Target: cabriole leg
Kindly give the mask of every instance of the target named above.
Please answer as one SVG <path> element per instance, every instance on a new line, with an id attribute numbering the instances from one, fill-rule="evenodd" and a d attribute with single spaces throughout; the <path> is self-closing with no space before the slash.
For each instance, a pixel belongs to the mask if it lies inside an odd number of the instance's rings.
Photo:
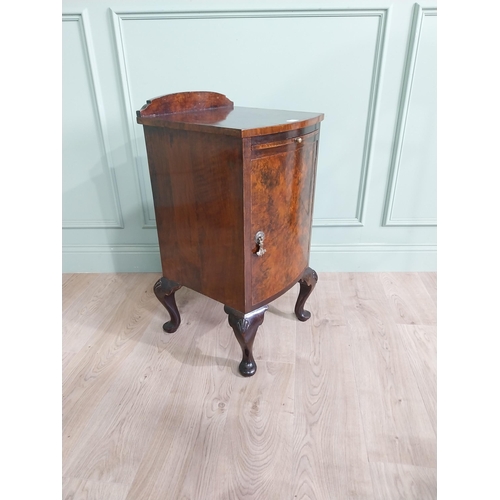
<path id="1" fill-rule="evenodd" d="M 178 329 L 181 321 L 180 316 L 175 299 L 175 293 L 182 285 L 162 277 L 154 284 L 154 292 L 159 301 L 162 303 L 169 313 L 171 319 L 162 326 L 165 332 L 172 333 Z"/>
<path id="2" fill-rule="evenodd" d="M 243 356 L 239 368 L 240 373 L 246 377 L 254 375 L 257 368 L 252 351 L 254 339 L 258 328 L 263 322 L 265 310 L 269 309 L 267 305 L 248 313 L 244 314 L 225 305 L 224 310 L 228 315 L 228 320 L 229 324 L 233 329 L 235 335 L 242 349 Z"/>
<path id="3" fill-rule="evenodd" d="M 304 310 L 304 306 L 306 301 L 312 292 L 318 280 L 318 276 L 316 272 L 312 269 L 308 267 L 304 272 L 302 276 L 299 281 L 300 287 L 300 291 L 297 300 L 295 308 L 295 312 L 296 316 L 300 321 L 304 321 L 308 320 L 311 316 L 311 312 Z"/>

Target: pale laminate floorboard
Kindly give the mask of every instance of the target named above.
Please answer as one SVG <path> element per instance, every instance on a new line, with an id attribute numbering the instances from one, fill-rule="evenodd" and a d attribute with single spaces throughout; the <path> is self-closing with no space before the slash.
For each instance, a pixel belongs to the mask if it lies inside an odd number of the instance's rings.
<path id="1" fill-rule="evenodd" d="M 346 327 L 335 325 L 341 315 L 337 314 L 330 315 L 331 301 L 338 300 L 339 290 L 337 280 L 323 280 L 320 293 L 310 298 L 309 307 L 313 315 L 310 321 L 297 325 L 297 355 L 295 375 L 295 395 L 293 477 L 293 495 L 285 498 L 334 500 L 361 499 L 373 499 L 373 494 L 369 466 L 352 362 L 352 345 Z"/>
<path id="2" fill-rule="evenodd" d="M 355 374 L 369 461 L 401 463 L 431 467 L 436 467 L 435 433 L 407 354 L 396 321 L 401 317 L 394 312 L 390 297 L 379 280 L 380 274 L 357 273 L 341 274 L 342 303 L 345 309 L 348 326 L 352 341 L 352 350 Z M 400 280 L 410 286 L 410 290 L 396 290 L 400 295 L 410 297 L 414 282 L 421 286 L 417 274 Z"/>
<path id="3" fill-rule="evenodd" d="M 62 276 L 62 285 L 64 286 L 67 281 L 73 276 L 73 273 L 63 273 Z"/>
<path id="4" fill-rule="evenodd" d="M 229 439 L 224 438 L 216 474 L 221 489 L 212 498 L 219 500 L 231 498 L 246 500 L 261 498 L 291 498 L 293 417 L 294 405 L 294 368 L 292 364 L 285 363 L 261 362 L 258 369 L 259 377 L 254 376 L 248 382 L 241 377 L 235 378 L 224 433 Z"/>
<path id="5" fill-rule="evenodd" d="M 435 304 L 425 286 L 417 273 L 381 273 L 381 279 L 387 295 L 393 308 L 396 323 L 403 324 L 432 325 L 436 325 L 436 309 Z"/>
<path id="6" fill-rule="evenodd" d="M 306 304 L 306 310 L 309 306 L 309 300 L 312 300 L 321 305 L 322 309 L 327 311 L 328 317 L 328 323 L 333 326 L 345 326 L 347 322 L 344 306 L 341 299 L 341 289 L 340 289 L 342 278 L 348 275 L 345 273 L 320 273 L 318 282 L 313 293 Z M 295 291 L 291 296 L 294 304 L 298 294 L 299 288 L 297 287 Z M 320 296 L 323 299 L 319 302 L 317 300 Z"/>
<path id="7" fill-rule="evenodd" d="M 437 496 L 437 484 L 436 469 L 408 465 L 374 462 L 370 464 L 374 489 L 374 493 L 373 500 L 434 500 Z"/>
<path id="8" fill-rule="evenodd" d="M 178 371 L 182 368 L 185 355 L 172 356 L 171 351 L 179 353 L 186 352 L 192 341 L 193 328 L 188 326 L 184 335 L 165 335 L 161 327 L 165 320 L 165 310 L 154 296 L 155 311 L 152 316 L 152 320 L 138 343 L 128 357 L 126 365 L 117 370 L 114 382 L 93 413 L 67 458 L 63 470 L 65 475 L 130 485 L 148 448 L 160 417 L 165 411 L 166 397 L 170 391 Z M 181 297 L 187 293 L 197 300 L 192 301 L 193 310 L 188 310 L 183 318 L 185 323 L 189 323 L 206 304 L 199 295 L 185 289 L 178 293 Z"/>
<path id="9" fill-rule="evenodd" d="M 114 483 L 102 483 L 84 480 L 79 478 L 67 477 L 63 477 L 63 493 L 62 500 L 125 500 L 128 490 L 128 486 Z M 42 493 L 39 497 L 43 497 Z"/>
<path id="10" fill-rule="evenodd" d="M 127 276 L 123 274 L 99 274 L 93 281 L 90 286 L 84 289 L 63 314 L 63 351 L 72 352 L 78 352 L 85 346 L 88 340 L 96 331 L 101 325 L 106 317 L 102 313 L 103 306 L 109 311 L 113 311 L 125 298 L 129 290 L 127 286 L 128 280 Z"/>
<path id="11" fill-rule="evenodd" d="M 218 479 L 214 473 L 221 447 L 224 440 L 224 427 L 233 385 L 236 379 L 233 360 L 229 360 L 228 333 L 220 304 L 204 297 L 196 319 L 189 323 L 192 330 L 174 333 L 188 336 L 188 344 L 182 364 L 172 382 L 172 389 L 163 396 L 168 403 L 159 420 L 148 450 L 136 474 L 127 500 L 146 500 L 188 498 L 212 498 Z"/>
<path id="12" fill-rule="evenodd" d="M 403 322 L 431 323 L 435 318 L 435 305 L 426 280 L 421 273 L 320 273 L 318 285 L 305 306 L 313 312 L 313 319 L 302 324 L 294 319 L 293 312 L 298 286 L 271 304 L 253 347 L 259 368 L 254 378 L 242 378 L 236 370 L 242 354 L 220 304 L 183 287 L 176 295 L 183 323 L 176 334 L 164 334 L 161 327 L 168 314 L 150 291 L 158 275 L 120 274 L 121 287 L 102 286 L 111 276 L 72 275 L 64 281 L 65 327 L 76 334 L 72 344 L 75 351 L 85 332 L 92 331 L 77 352 L 64 351 L 64 447 L 65 499 L 147 500 L 209 499 L 350 499 L 435 498 L 435 335 L 435 326 L 413 326 Z"/>
<path id="13" fill-rule="evenodd" d="M 381 281 L 379 273 L 339 273 L 338 277 L 338 281 L 340 292 L 338 300 L 342 305 L 345 317 L 345 324 L 352 330 L 362 330 L 366 328 L 374 328 L 391 327 L 395 324 L 394 313 L 389 302 Z"/>
<path id="14" fill-rule="evenodd" d="M 126 297 L 119 307 L 110 310 L 102 306 L 103 320 L 102 325 L 90 340 L 88 346 L 76 354 L 69 362 L 67 368 L 68 376 L 63 378 L 63 459 L 67 457 L 93 412 L 114 381 L 117 371 L 123 364 L 138 342 L 152 318 L 151 314 L 157 307 L 151 287 L 151 274 L 134 274 L 129 278 Z"/>
<path id="15" fill-rule="evenodd" d="M 62 372 L 65 373 L 68 365 L 75 355 L 75 353 L 73 352 L 67 352 L 63 351 L 62 354 Z"/>
<path id="16" fill-rule="evenodd" d="M 437 307 L 437 273 L 427 272 L 428 273 L 419 273 L 420 278 L 426 288 L 434 303 Z"/>
<path id="17" fill-rule="evenodd" d="M 395 327 L 390 328 L 351 331 L 352 347 L 356 380 L 369 460 L 379 462 L 389 462 L 432 467 L 436 467 L 436 436 L 403 344 Z"/>
<path id="18" fill-rule="evenodd" d="M 98 274 L 93 274 L 81 273 L 79 274 L 70 274 L 67 280 L 63 280 L 62 289 L 62 312 L 64 313 L 68 307 L 72 307 L 81 295 L 100 275 Z"/>
<path id="19" fill-rule="evenodd" d="M 257 363 L 264 361 L 294 363 L 295 357 L 296 345 L 295 347 L 297 322 L 294 312 L 295 301 L 298 290 L 298 286 L 297 289 L 281 296 L 270 304 L 268 310 L 265 314 L 263 323 L 259 329 L 254 344 L 254 356 Z"/>
<path id="20" fill-rule="evenodd" d="M 437 433 L 437 368 L 436 363 L 437 343 L 436 326 L 401 325 L 399 328 L 400 336 L 402 340 L 412 368 L 431 422 L 435 432 Z"/>
<path id="21" fill-rule="evenodd" d="M 220 462 L 221 452 L 225 438 L 225 427 L 236 380 L 240 349 L 235 341 L 233 332 L 229 325 L 221 304 L 209 300 L 209 320 L 198 325 L 198 334 L 195 338 L 194 347 L 195 356 L 187 358 L 187 363 L 183 375 L 196 389 L 191 392 L 192 396 L 198 393 L 197 399 L 185 400 L 195 417 L 194 434 L 192 434 L 187 447 L 182 449 L 182 471 L 180 475 L 184 480 L 180 481 L 165 474 L 177 460 L 175 449 L 164 463 L 163 481 L 156 483 L 156 498 L 161 498 L 162 492 L 169 488 L 174 494 L 171 498 L 202 499 L 214 499 L 222 489 L 221 480 L 217 473 L 217 467 Z M 189 376 L 191 366 L 199 374 L 204 382 L 202 386 Z M 179 436 L 183 439 L 182 434 L 177 434 L 177 442 Z"/>

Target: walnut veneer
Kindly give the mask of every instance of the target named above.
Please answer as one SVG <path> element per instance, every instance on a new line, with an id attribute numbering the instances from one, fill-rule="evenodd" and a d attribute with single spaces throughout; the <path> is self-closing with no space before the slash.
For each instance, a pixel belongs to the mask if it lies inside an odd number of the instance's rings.
<path id="1" fill-rule="evenodd" d="M 166 332 L 175 332 L 180 325 L 180 316 L 175 301 L 175 291 L 182 286 L 186 286 L 224 304 L 230 323 L 242 348 L 243 358 L 239 371 L 245 376 L 253 375 L 257 369 L 252 353 L 252 345 L 258 326 L 262 324 L 267 304 L 300 281 L 300 291 L 295 310 L 298 320 L 306 321 L 311 315 L 303 309 L 306 300 L 317 282 L 317 275 L 308 265 L 319 133 L 324 114 L 237 107 L 223 95 L 212 92 L 185 92 L 152 99 L 137 113 L 137 120 L 144 128 L 159 240 L 163 277 L 155 284 L 155 294 L 170 313 L 171 320 L 163 326 Z"/>

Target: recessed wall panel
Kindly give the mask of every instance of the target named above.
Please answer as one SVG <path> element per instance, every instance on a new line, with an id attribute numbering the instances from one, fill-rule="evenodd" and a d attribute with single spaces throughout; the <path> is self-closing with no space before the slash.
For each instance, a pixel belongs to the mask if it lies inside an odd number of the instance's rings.
<path id="1" fill-rule="evenodd" d="M 414 22 L 403 90 L 399 129 L 396 138 L 392 169 L 392 177 L 388 194 L 389 198 L 386 216 L 386 225 L 436 225 L 437 199 L 437 121 L 436 117 L 437 103 L 436 95 L 437 73 L 436 37 L 437 33 L 437 18 L 435 9 L 422 9 L 417 6 L 414 13 Z"/>
<path id="2" fill-rule="evenodd" d="M 63 35 L 62 72 L 63 79 L 62 152 L 63 193 L 62 197 L 63 217 L 63 228 L 121 227 L 118 202 L 110 170 L 97 108 L 96 91 L 90 66 L 90 55 L 81 15 L 63 17 L 62 31 Z"/>
<path id="3" fill-rule="evenodd" d="M 124 92 L 130 108 L 131 134 L 134 143 L 146 225 L 155 223 L 142 128 L 135 123 L 134 114 L 148 99 L 164 94 L 189 90 L 211 90 L 224 93 L 239 106 L 325 112 L 325 120 L 322 124 L 314 220 L 318 225 L 359 225 L 368 163 L 369 133 L 373 116 L 374 76 L 379 63 L 381 12 L 336 11 L 331 13 L 284 16 L 268 13 L 246 17 L 240 13 L 226 13 L 224 17 L 205 16 L 176 18 L 174 14 L 160 14 L 116 15 L 117 44 L 121 57 Z"/>

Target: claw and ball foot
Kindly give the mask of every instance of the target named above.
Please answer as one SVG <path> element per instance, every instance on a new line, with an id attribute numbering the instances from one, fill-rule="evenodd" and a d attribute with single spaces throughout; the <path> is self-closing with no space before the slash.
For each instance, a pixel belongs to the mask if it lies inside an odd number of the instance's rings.
<path id="1" fill-rule="evenodd" d="M 254 339 L 258 328 L 263 322 L 265 310 L 269 309 L 267 305 L 248 313 L 244 314 L 225 305 L 224 310 L 228 315 L 228 320 L 229 324 L 233 329 L 235 335 L 241 347 L 243 356 L 239 368 L 240 373 L 245 377 L 249 377 L 255 374 L 257 368 L 252 351 Z"/>
<path id="2" fill-rule="evenodd" d="M 178 329 L 181 321 L 180 316 L 175 299 L 175 293 L 181 286 L 180 284 L 162 277 L 154 284 L 154 292 L 159 301 L 162 303 L 169 313 L 171 319 L 162 326 L 165 332 L 172 333 Z"/>
<path id="3" fill-rule="evenodd" d="M 299 295 L 296 302 L 295 311 L 296 316 L 300 321 L 304 321 L 308 320 L 311 316 L 311 312 L 304 310 L 304 306 L 306 301 L 312 292 L 318 280 L 318 276 L 316 272 L 312 269 L 308 267 L 304 272 L 302 276 L 299 281 L 300 287 Z"/>

